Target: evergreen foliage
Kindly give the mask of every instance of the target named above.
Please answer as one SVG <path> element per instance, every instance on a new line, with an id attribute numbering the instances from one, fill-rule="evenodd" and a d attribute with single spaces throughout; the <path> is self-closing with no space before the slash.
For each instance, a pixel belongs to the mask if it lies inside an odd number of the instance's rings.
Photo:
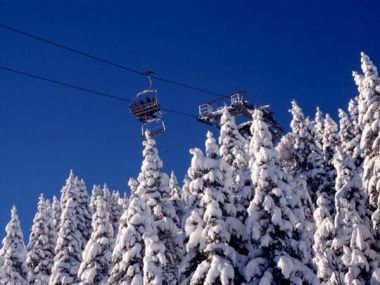
<path id="1" fill-rule="evenodd" d="M 17 211 L 14 205 L 11 211 L 11 219 L 6 227 L 6 235 L 2 242 L 2 247 L 0 251 L 0 255 L 2 258 L 2 265 L 0 269 L 0 283 L 6 285 L 28 285 L 27 276 L 28 272 L 26 263 L 27 253 L 23 240 L 23 236 Z"/>
<path id="2" fill-rule="evenodd" d="M 39 199 L 37 212 L 34 218 L 30 237 L 28 247 L 30 250 L 28 254 L 26 262 L 27 262 L 29 274 L 28 275 L 28 280 L 30 284 L 41 285 L 48 285 L 50 277 L 52 265 L 54 260 L 55 252 L 56 230 L 54 224 L 52 209 L 49 202 L 41 195 Z"/>

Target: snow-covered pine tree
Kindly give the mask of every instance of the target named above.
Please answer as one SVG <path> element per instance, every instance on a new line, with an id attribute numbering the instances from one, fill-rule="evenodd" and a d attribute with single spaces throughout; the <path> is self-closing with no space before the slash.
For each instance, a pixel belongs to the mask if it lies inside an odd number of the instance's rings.
<path id="1" fill-rule="evenodd" d="M 363 155 L 363 151 L 360 146 L 361 134 L 361 129 L 358 121 L 359 117 L 358 102 L 358 97 L 354 97 L 356 98 L 350 100 L 348 106 L 349 118 L 352 124 L 353 129 L 352 132 L 354 137 L 353 138 L 351 143 L 352 151 L 352 156 L 354 160 L 354 163 L 356 167 L 360 168 L 359 172 L 362 172 Z"/>
<path id="2" fill-rule="evenodd" d="M 337 151 L 334 158 L 334 165 L 337 173 L 336 184 L 335 207 L 336 207 L 335 226 L 336 235 L 333 241 L 331 250 L 335 252 L 337 260 L 331 260 L 330 264 L 333 268 L 333 273 L 328 284 L 370 284 L 372 274 L 375 277 L 379 267 L 379 256 L 374 247 L 374 239 L 370 227 L 370 222 L 367 215 L 367 198 L 362 186 L 362 182 L 356 167 L 353 162 L 350 152 L 341 147 Z"/>
<path id="3" fill-rule="evenodd" d="M 253 190 L 251 185 L 248 154 L 245 151 L 246 140 L 240 134 L 236 124 L 235 119 L 228 111 L 227 107 L 225 107 L 220 122 L 221 127 L 219 139 L 220 149 L 220 155 L 227 164 L 231 166 L 233 173 L 233 183 L 232 190 L 234 201 L 233 201 L 237 211 L 237 216 L 240 221 L 244 223 L 247 216 L 247 210 L 249 203 L 253 196 Z"/>
<path id="4" fill-rule="evenodd" d="M 378 207 L 379 199 L 378 199 L 380 188 L 380 175 L 378 169 L 380 153 L 379 147 L 380 115 L 380 80 L 378 76 L 378 72 L 376 67 L 367 55 L 361 53 L 361 67 L 364 75 L 353 74 L 359 91 L 358 108 L 359 112 L 358 117 L 358 122 L 362 132 L 360 145 L 365 157 L 363 164 L 363 185 L 369 199 L 369 203 L 371 211 L 375 211 Z"/>
<path id="5" fill-rule="evenodd" d="M 60 225 L 61 211 L 61 207 L 59 199 L 55 196 L 53 196 L 52 209 L 53 224 L 55 233 L 55 242 L 58 235 Z"/>
<path id="6" fill-rule="evenodd" d="M 168 284 L 178 284 L 178 275 L 177 266 L 179 258 L 177 250 L 178 246 L 178 238 L 179 230 L 175 224 L 176 214 L 173 204 L 170 198 L 169 176 L 161 171 L 163 164 L 158 154 L 155 141 L 149 132 L 146 132 L 144 141 L 143 160 L 140 173 L 138 177 L 139 184 L 137 190 L 143 201 L 150 207 L 153 217 L 152 234 L 145 239 L 146 247 L 144 262 L 144 279 L 147 284 Z M 158 238 L 155 238 L 154 232 L 157 232 Z M 149 266 L 145 263 L 149 261 Z"/>
<path id="7" fill-rule="evenodd" d="M 324 124 L 324 116 L 322 112 L 318 106 L 316 109 L 316 110 L 314 122 L 315 126 L 314 127 L 314 137 L 315 143 L 318 148 L 318 149 L 322 150 L 323 146 L 323 142 Z"/>
<path id="8" fill-rule="evenodd" d="M 98 196 L 103 194 L 101 189 L 100 186 L 96 185 L 93 185 L 91 196 L 89 204 L 89 206 L 91 213 L 95 213 L 96 208 L 96 204 L 97 198 Z"/>
<path id="9" fill-rule="evenodd" d="M 316 199 L 316 194 L 319 190 L 323 181 L 323 159 L 321 149 L 316 145 L 315 138 L 314 125 L 312 121 L 305 117 L 302 110 L 293 99 L 291 111 L 292 116 L 291 127 L 291 132 L 282 138 L 280 143 L 277 147 L 280 157 L 281 164 L 292 177 L 292 188 L 298 198 L 294 200 L 293 207 L 299 221 L 296 228 L 298 242 L 302 243 L 303 253 L 302 261 L 309 266 L 312 262 L 311 258 L 312 254 L 311 250 L 313 242 L 313 235 L 315 228 L 313 216 L 314 207 Z M 251 164 L 254 162 L 255 153 L 251 152 L 252 159 Z"/>
<path id="10" fill-rule="evenodd" d="M 352 157 L 354 152 L 355 145 L 353 145 L 354 137 L 355 137 L 354 132 L 354 127 L 347 113 L 341 109 L 338 110 L 339 118 L 339 131 L 340 145 L 342 149 L 342 151 L 348 154 Z"/>
<path id="11" fill-rule="evenodd" d="M 144 270 L 143 258 L 145 254 L 145 246 L 143 238 L 151 229 L 152 223 L 152 218 L 150 210 L 137 194 L 137 189 L 138 183 L 135 179 L 131 178 L 128 183 L 132 194 L 128 206 L 125 210 L 120 219 L 118 233 L 115 246 L 112 255 L 112 269 L 110 277 L 107 284 L 112 285 L 124 284 L 127 285 L 138 285 L 143 284 Z"/>
<path id="12" fill-rule="evenodd" d="M 98 285 L 106 284 L 110 273 L 111 266 L 111 257 L 113 241 L 113 229 L 110 218 L 110 214 L 108 210 L 107 205 L 102 196 L 98 195 L 95 202 L 95 211 L 92 220 L 92 231 L 90 239 L 86 245 L 83 255 L 83 259 L 79 269 L 78 276 L 82 284 L 100 284 Z"/>
<path id="13" fill-rule="evenodd" d="M 192 154 L 191 165 L 187 172 L 187 178 L 185 181 L 183 188 L 187 194 L 186 197 L 186 208 L 184 228 L 184 244 L 185 254 L 180 264 L 179 269 L 181 280 L 181 284 L 185 285 L 189 283 L 194 272 L 197 267 L 205 258 L 203 250 L 205 246 L 205 242 L 202 238 L 202 233 L 204 226 L 202 218 L 204 210 L 201 206 L 201 201 L 204 194 L 204 188 L 202 176 L 208 172 L 208 169 L 205 162 L 206 158 L 200 149 L 195 148 L 190 150 L 191 156 Z"/>
<path id="14" fill-rule="evenodd" d="M 336 147 L 339 145 L 339 136 L 338 127 L 335 121 L 327 114 L 326 115 L 324 122 L 323 147 L 324 167 L 325 176 L 326 177 L 324 182 L 318 195 L 323 195 L 325 200 L 325 206 L 328 210 L 331 215 L 335 214 L 334 200 L 335 192 L 335 187 L 336 171 L 333 165 L 333 159 L 335 152 Z"/>
<path id="15" fill-rule="evenodd" d="M 289 165 L 287 170 L 289 173 L 302 174 L 309 170 L 308 157 L 311 152 L 314 151 L 312 143 L 313 143 L 312 133 L 310 131 L 302 110 L 294 99 L 291 103 L 292 103 L 292 107 L 289 111 L 292 115 L 292 119 L 290 125 L 291 129 L 291 133 L 293 137 L 293 158 L 292 165 Z"/>
<path id="16" fill-rule="evenodd" d="M 291 132 L 284 136 L 277 148 L 280 155 L 281 162 L 288 173 L 298 180 L 305 180 L 307 184 L 307 190 L 312 201 L 315 203 L 316 199 L 316 194 L 323 182 L 323 163 L 322 150 L 317 143 L 316 139 L 317 135 L 317 128 L 309 119 L 305 117 L 302 110 L 294 100 L 292 102 L 292 107 L 289 111 L 292 113 Z M 313 205 L 307 205 L 309 198 L 305 196 L 305 209 L 309 208 L 313 209 Z M 318 108 L 317 110 L 317 116 L 321 114 Z M 308 215 L 310 220 L 312 220 L 311 215 Z M 303 183 L 300 181 L 299 186 Z"/>
<path id="17" fill-rule="evenodd" d="M 90 198 L 87 191 L 86 186 L 84 181 L 75 176 L 73 170 L 71 170 L 68 178 L 66 181 L 66 185 L 62 188 L 61 193 L 60 203 L 61 207 L 61 211 L 63 212 L 68 202 L 68 200 L 73 199 L 73 202 L 77 204 L 76 211 L 75 215 L 77 220 L 79 232 L 80 232 L 83 238 L 81 241 L 81 249 L 83 250 L 90 236 L 91 232 L 91 226 L 92 214 L 90 208 Z"/>
<path id="18" fill-rule="evenodd" d="M 103 186 L 102 192 L 103 194 L 104 199 L 107 204 L 110 210 L 111 201 L 111 197 L 112 195 L 110 190 L 107 184 L 105 183 Z"/>
<path id="19" fill-rule="evenodd" d="M 78 227 L 81 232 L 83 237 L 82 249 L 83 251 L 86 244 L 90 237 L 91 233 L 92 216 L 92 212 L 90 208 L 90 197 L 89 197 L 85 183 L 83 179 L 78 180 L 80 179 L 76 178 L 76 183 L 78 183 L 79 194 L 78 199 L 78 216 L 79 220 Z"/>
<path id="20" fill-rule="evenodd" d="M 314 216 L 315 222 L 317 226 L 316 230 L 314 234 L 314 242 L 313 246 L 314 252 L 314 256 L 313 260 L 316 265 L 317 269 L 318 276 L 322 284 L 330 284 L 331 278 L 334 274 L 334 264 L 336 264 L 337 256 L 336 258 L 335 252 L 332 251 L 332 242 L 336 234 L 334 225 L 333 218 L 328 209 L 326 199 L 324 195 L 319 195 L 317 202 L 317 207 L 314 212 Z"/>
<path id="21" fill-rule="evenodd" d="M 176 216 L 175 221 L 177 225 L 177 226 L 180 230 L 182 227 L 182 222 L 181 222 L 184 215 L 184 210 L 185 206 L 180 187 L 179 188 L 177 177 L 175 176 L 174 171 L 172 171 L 170 177 L 169 184 L 171 200 L 176 212 Z"/>
<path id="22" fill-rule="evenodd" d="M 128 182 L 128 185 L 131 191 L 131 197 L 135 192 L 135 195 L 138 195 L 137 190 L 139 184 L 137 180 L 136 179 L 131 177 Z"/>
<path id="23" fill-rule="evenodd" d="M 60 223 L 60 229 L 58 234 L 55 252 L 54 263 L 52 269 L 52 274 L 48 285 L 58 285 L 75 284 L 78 280 L 77 275 L 80 263 L 81 263 L 81 257 L 84 246 L 84 236 L 83 231 L 86 227 L 84 223 L 84 218 L 78 216 L 84 212 L 81 208 L 80 199 L 80 193 L 82 190 L 78 189 L 82 186 L 76 176 L 75 178 L 73 171 L 71 171 L 65 185 L 61 190 L 62 194 L 60 199 L 62 212 Z"/>
<path id="24" fill-rule="evenodd" d="M 292 208 L 293 200 L 298 193 L 291 188 L 290 177 L 281 169 L 278 152 L 273 147 L 271 135 L 260 110 L 255 110 L 251 130 L 252 136 L 250 146 L 250 152 L 255 155 L 250 164 L 252 172 L 252 181 L 255 188 L 255 194 L 248 209 L 247 229 L 253 246 L 245 271 L 246 280 L 250 284 L 318 284 L 318 280 L 311 269 L 302 262 L 301 252 L 298 248 L 299 243 L 296 238 L 297 217 Z"/>
<path id="25" fill-rule="evenodd" d="M 83 238 L 82 234 L 78 229 L 78 221 L 76 215 L 76 208 L 78 207 L 78 203 L 71 197 L 67 202 L 65 207 L 63 210 L 61 220 L 61 225 L 55 250 L 56 252 L 52 269 L 52 274 L 48 285 L 63 285 L 74 284 L 78 282 L 77 274 L 81 261 L 81 256 L 82 250 L 81 246 Z"/>
<path id="26" fill-rule="evenodd" d="M 196 269 L 190 280 L 190 284 L 202 284 L 215 285 L 219 284 L 224 285 L 234 284 L 234 280 L 238 280 L 236 284 L 240 284 L 241 282 L 238 277 L 239 273 L 237 268 L 236 255 L 236 250 L 229 245 L 230 241 L 232 228 L 236 229 L 236 226 L 231 224 L 240 222 L 236 217 L 236 209 L 233 204 L 233 199 L 231 199 L 233 183 L 231 167 L 219 156 L 219 148 L 211 132 L 207 132 L 206 149 L 207 159 L 204 160 L 206 172 L 202 177 L 202 181 L 204 192 L 200 205 L 203 209 L 201 217 L 203 221 L 204 227 L 201 234 L 201 238 L 204 244 L 204 248 L 200 248 L 203 252 L 205 259 L 197 265 Z"/>
<path id="27" fill-rule="evenodd" d="M 37 212 L 34 218 L 28 246 L 30 250 L 27 257 L 28 275 L 28 280 L 31 285 L 48 285 L 50 277 L 52 265 L 54 260 L 56 235 L 52 213 L 52 210 L 49 202 L 41 195 L 39 199 Z"/>
<path id="28" fill-rule="evenodd" d="M 333 121 L 329 115 L 326 115 L 324 121 L 324 129 L 322 142 L 324 177 L 323 182 L 317 194 L 317 206 L 314 212 L 314 218 L 317 228 L 314 234 L 314 243 L 313 247 L 314 251 L 314 263 L 316 264 L 318 275 L 322 283 L 330 284 L 334 284 L 337 275 L 336 271 L 337 258 L 336 253 L 332 248 L 332 243 L 336 233 L 334 225 L 335 206 L 334 208 L 335 187 L 336 171 L 333 165 L 333 158 L 335 150 L 339 143 L 339 136 L 337 124 Z"/>
<path id="29" fill-rule="evenodd" d="M 26 263 L 27 253 L 23 239 L 23 234 L 21 228 L 19 219 L 16 208 L 14 205 L 11 211 L 11 219 L 6 227 L 6 235 L 2 242 L 2 247 L 0 251 L 0 255 L 2 258 L 2 266 L 0 269 L 0 284 L 9 285 L 28 285 L 27 276 L 28 271 Z"/>
<path id="30" fill-rule="evenodd" d="M 118 229 L 119 221 L 120 218 L 123 212 L 123 206 L 121 202 L 120 193 L 117 191 L 112 191 L 112 192 L 109 205 L 109 209 L 111 222 L 114 229 L 114 239 L 116 239 Z"/>

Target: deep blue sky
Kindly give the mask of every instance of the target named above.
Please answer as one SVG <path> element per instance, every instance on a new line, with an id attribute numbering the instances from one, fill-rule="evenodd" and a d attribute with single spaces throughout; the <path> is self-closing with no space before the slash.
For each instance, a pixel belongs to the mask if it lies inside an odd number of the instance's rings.
<path id="1" fill-rule="evenodd" d="M 250 92 L 250 101 L 255 104 L 271 104 L 278 120 L 287 130 L 290 118 L 288 111 L 291 99 L 296 99 L 307 115 L 313 115 L 316 105 L 336 117 L 337 109 L 346 107 L 348 100 L 357 93 L 350 72 L 360 68 L 360 50 L 368 53 L 375 62 L 380 62 L 379 16 L 380 2 L 376 1 L 203 1 L 16 1 L 0 0 L 0 22 L 19 28 L 140 70 L 153 69 L 156 75 L 224 93 L 247 88 Z M 9 218 L 9 210 L 13 203 L 17 205 L 27 237 L 40 192 L 48 196 L 58 195 L 71 168 L 86 181 L 90 191 L 93 184 L 107 183 L 113 188 L 126 192 L 129 177 L 138 175 L 141 159 L 140 125 L 129 114 L 128 105 L 96 96 L 88 96 L 77 91 L 26 78 L 0 71 L 0 230 Z M 0 64 L 131 99 L 146 83 L 144 78 L 43 44 L 0 29 Z M 159 150 L 167 171 L 174 169 L 181 180 L 190 162 L 188 148 L 203 145 L 206 127 L 189 118 L 166 114 L 167 133 L 158 139 Z M 163 106 L 196 114 L 198 104 L 211 99 L 208 95 L 155 82 Z"/>

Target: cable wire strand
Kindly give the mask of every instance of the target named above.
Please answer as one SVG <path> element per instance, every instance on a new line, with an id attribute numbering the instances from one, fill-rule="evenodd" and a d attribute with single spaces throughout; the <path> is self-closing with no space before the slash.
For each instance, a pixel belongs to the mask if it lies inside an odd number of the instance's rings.
<path id="1" fill-rule="evenodd" d="M 145 76 L 145 72 L 142 72 L 136 69 L 128 67 L 124 65 L 116 63 L 107 59 L 102 58 L 88 53 L 75 48 L 69 47 L 60 43 L 44 38 L 28 32 L 23 31 L 19 29 L 0 23 L 0 27 L 9 31 L 22 35 L 33 39 L 65 50 L 91 59 L 100 62 L 113 66 L 136 74 Z M 152 75 L 152 78 L 164 82 L 168 84 L 175 85 L 180 87 L 189 89 L 221 98 L 226 96 L 223 94 L 205 89 L 196 87 L 191 85 L 160 77 Z"/>
<path id="2" fill-rule="evenodd" d="M 83 87 L 69 83 L 49 78 L 34 74 L 26 72 L 12 68 L 0 65 L 0 70 L 1 70 L 16 74 L 35 79 L 47 82 L 66 87 L 78 90 L 84 92 L 95 94 L 106 98 L 120 101 L 130 103 L 131 101 L 132 100 L 128 99 L 110 94 L 108 93 L 95 90 Z M 165 108 L 161 108 L 163 111 L 179 115 L 195 118 L 197 118 L 195 115 L 180 111 L 175 110 L 173 109 Z"/>

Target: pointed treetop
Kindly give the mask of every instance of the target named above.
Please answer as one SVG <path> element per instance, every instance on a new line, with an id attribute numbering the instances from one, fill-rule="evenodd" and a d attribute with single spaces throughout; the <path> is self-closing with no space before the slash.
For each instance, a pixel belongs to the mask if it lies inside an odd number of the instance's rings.
<path id="1" fill-rule="evenodd" d="M 261 110 L 257 109 L 256 109 L 253 114 L 252 117 L 255 120 L 262 120 L 263 118 L 263 112 Z M 293 99 L 292 104 L 295 103 L 296 105 L 296 103 Z"/>
<path id="2" fill-rule="evenodd" d="M 220 124 L 222 125 L 229 121 L 233 120 L 234 122 L 235 120 L 235 119 L 230 113 L 228 110 L 229 109 L 225 106 L 223 109 L 223 112 L 221 118 L 221 122 Z"/>
<path id="3" fill-rule="evenodd" d="M 106 201 L 108 201 L 110 199 L 111 195 L 111 193 L 107 184 L 105 183 L 104 183 L 102 191 L 103 193 L 103 195 Z"/>
<path id="4" fill-rule="evenodd" d="M 303 112 L 301 108 L 299 106 L 295 99 L 294 98 L 291 102 L 292 108 L 288 111 L 291 112 L 294 116 L 294 114 L 298 114 L 299 116 L 303 118 Z"/>
<path id="5" fill-rule="evenodd" d="M 128 182 L 128 185 L 130 189 L 132 194 L 136 194 L 136 193 L 138 186 L 138 181 L 136 179 L 132 178 L 130 178 Z"/>
<path id="6" fill-rule="evenodd" d="M 315 120 L 318 121 L 322 121 L 323 119 L 323 113 L 320 108 L 319 106 L 316 107 L 316 111 Z"/>
<path id="7" fill-rule="evenodd" d="M 189 151 L 192 156 L 191 162 L 191 166 L 188 170 L 187 174 L 189 177 L 193 177 L 196 176 L 196 172 L 200 169 L 202 169 L 204 165 L 204 159 L 205 159 L 203 151 L 197 148 L 192 148 L 194 149 L 190 149 Z"/>
<path id="8" fill-rule="evenodd" d="M 47 201 L 44 197 L 42 193 L 41 193 L 38 200 L 38 209 L 42 211 L 45 209 L 47 205 Z"/>
<path id="9" fill-rule="evenodd" d="M 219 152 L 219 148 L 214 137 L 212 132 L 208 130 L 207 134 L 207 138 L 205 144 L 206 149 L 206 153 L 209 158 L 215 158 L 218 156 Z"/>
<path id="10" fill-rule="evenodd" d="M 39 201 L 45 201 L 46 200 L 43 193 L 40 193 L 39 197 Z"/>
<path id="11" fill-rule="evenodd" d="M 144 160 L 141 167 L 141 171 L 146 171 L 151 170 L 158 171 L 162 168 L 163 164 L 162 160 L 160 159 L 156 145 L 156 142 L 150 134 L 149 132 L 146 132 L 146 140 L 143 141 L 143 154 Z"/>
<path id="12" fill-rule="evenodd" d="M 341 109 L 338 109 L 339 123 L 339 134 L 341 142 L 341 144 L 345 144 L 344 148 L 348 147 L 349 142 L 354 138 L 353 129 L 353 125 L 347 113 Z"/>
<path id="13" fill-rule="evenodd" d="M 144 134 L 144 140 L 148 141 L 149 140 L 153 139 L 153 137 L 150 131 L 148 130 L 146 130 Z"/>
<path id="14" fill-rule="evenodd" d="M 14 219 L 18 219 L 18 215 L 16 206 L 14 204 L 11 209 L 11 218 Z"/>
<path id="15" fill-rule="evenodd" d="M 302 109 L 300 108 L 295 100 L 292 100 L 291 105 L 292 103 L 292 107 L 289 111 L 292 115 L 292 119 L 290 125 L 291 128 L 293 132 L 297 133 L 303 126 L 304 128 L 304 122 L 305 118 Z M 262 120 L 263 114 L 261 114 L 260 120 Z"/>
<path id="16" fill-rule="evenodd" d="M 314 137 L 316 145 L 320 148 L 322 148 L 322 143 L 324 128 L 324 117 L 323 113 L 318 106 L 316 109 L 315 119 L 314 120 L 315 124 Z"/>
<path id="17" fill-rule="evenodd" d="M 100 195 L 101 191 L 100 185 L 95 185 L 94 183 L 92 190 L 92 194 L 93 196 L 97 196 Z"/>
<path id="18" fill-rule="evenodd" d="M 338 116 L 340 120 L 349 120 L 348 114 L 342 109 L 339 108 L 338 111 Z"/>
<path id="19" fill-rule="evenodd" d="M 23 241 L 23 234 L 21 228 L 19 219 L 16 207 L 17 206 L 13 205 L 11 211 L 11 219 L 7 225 L 6 224 L 6 229 L 7 235 L 13 236 L 17 236 L 18 237 Z M 3 241 L 3 246 L 6 239 L 6 237 Z"/>
<path id="20" fill-rule="evenodd" d="M 171 186 L 178 185 L 178 181 L 176 176 L 174 172 L 175 171 L 171 171 L 170 177 L 170 181 L 169 182 Z"/>
<path id="21" fill-rule="evenodd" d="M 361 52 L 361 67 L 363 72 L 366 77 L 376 77 L 378 76 L 378 72 L 376 67 L 368 56 L 363 52 Z"/>
<path id="22" fill-rule="evenodd" d="M 73 169 L 70 169 L 69 176 L 67 180 L 71 180 L 70 181 L 74 179 L 75 176 L 74 173 Z"/>
<path id="23" fill-rule="evenodd" d="M 331 118 L 329 114 L 326 114 L 324 122 L 325 122 L 325 127 L 326 131 L 335 132 L 338 130 L 338 127 L 335 121 Z"/>
<path id="24" fill-rule="evenodd" d="M 253 118 L 253 122 L 250 129 L 253 137 L 251 138 L 250 147 L 250 151 L 254 156 L 255 150 L 253 149 L 260 150 L 255 148 L 260 146 L 263 145 L 269 148 L 273 148 L 272 137 L 267 125 L 264 120 L 262 111 L 258 109 L 256 109 L 253 114 L 252 116 Z"/>

